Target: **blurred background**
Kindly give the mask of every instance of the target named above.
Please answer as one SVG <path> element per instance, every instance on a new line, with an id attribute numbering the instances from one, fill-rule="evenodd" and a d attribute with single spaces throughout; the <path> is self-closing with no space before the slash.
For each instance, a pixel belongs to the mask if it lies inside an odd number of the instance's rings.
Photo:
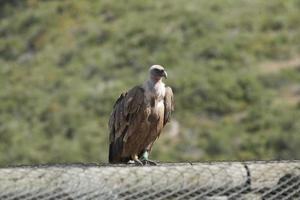
<path id="1" fill-rule="evenodd" d="M 168 161 L 262 160 L 277 159 L 300 159 L 300 0 L 274 0 L 270 1 L 250 0 L 229 0 L 201 1 L 167 0 L 163 1 L 115 0 L 84 1 L 66 0 L 0 0 L 0 165 L 39 164 L 44 163 L 107 162 L 108 146 L 108 133 L 107 122 L 115 100 L 123 92 L 135 85 L 140 84 L 148 78 L 148 68 L 153 64 L 161 64 L 167 69 L 169 77 L 165 82 L 172 87 L 175 94 L 176 108 L 173 119 L 154 146 L 151 158 L 155 160 Z"/>

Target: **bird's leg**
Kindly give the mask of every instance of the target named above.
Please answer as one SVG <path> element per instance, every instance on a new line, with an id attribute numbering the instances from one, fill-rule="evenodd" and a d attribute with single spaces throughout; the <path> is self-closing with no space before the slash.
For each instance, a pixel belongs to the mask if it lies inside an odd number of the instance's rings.
<path id="1" fill-rule="evenodd" d="M 139 160 L 137 155 L 133 155 L 132 158 L 132 159 L 135 163 L 135 164 L 139 166 L 143 166 L 143 163 Z"/>
<path id="2" fill-rule="evenodd" d="M 156 165 L 158 164 L 154 161 L 149 159 L 149 154 L 147 150 L 145 150 L 141 158 L 141 160 L 144 165 L 148 164 L 152 165 Z"/>

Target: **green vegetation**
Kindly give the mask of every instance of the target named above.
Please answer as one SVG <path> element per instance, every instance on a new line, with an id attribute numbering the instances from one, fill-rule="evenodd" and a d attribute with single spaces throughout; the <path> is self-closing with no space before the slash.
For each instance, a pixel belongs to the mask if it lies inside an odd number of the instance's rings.
<path id="1" fill-rule="evenodd" d="M 186 161 L 269 159 L 300 159 L 300 64 L 289 61 L 300 57 L 300 4 L 298 0 L 275 0 L 271 1 L 247 0 L 186 1 L 182 0 L 150 1 L 140 1 L 136 0 L 120 1 L 103 0 L 99 1 L 29 0 L 25 1 L 9 0 L 1 0 L 0 8 L 0 165 L 75 162 L 107 162 L 108 139 L 107 122 L 114 102 L 120 93 L 144 81 L 147 77 L 148 67 L 153 64 L 161 64 L 167 68 L 169 77 L 166 81 L 174 90 L 176 97 L 176 111 L 173 116 L 174 121 L 167 128 L 153 148 L 152 158 L 164 161 Z M 276 62 L 281 62 L 281 70 L 263 70 L 268 67 L 277 67 Z"/>

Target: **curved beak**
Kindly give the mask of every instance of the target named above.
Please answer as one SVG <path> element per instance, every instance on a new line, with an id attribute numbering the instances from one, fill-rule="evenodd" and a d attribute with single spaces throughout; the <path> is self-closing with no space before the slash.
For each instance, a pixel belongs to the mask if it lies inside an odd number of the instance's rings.
<path id="1" fill-rule="evenodd" d="M 165 70 L 163 73 L 163 78 L 164 76 L 167 80 L 167 72 Z"/>

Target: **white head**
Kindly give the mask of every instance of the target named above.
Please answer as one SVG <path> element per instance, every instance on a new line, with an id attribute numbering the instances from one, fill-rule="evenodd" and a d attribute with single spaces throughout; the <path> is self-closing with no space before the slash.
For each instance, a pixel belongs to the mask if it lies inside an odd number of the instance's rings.
<path id="1" fill-rule="evenodd" d="M 163 77 L 167 78 L 167 73 L 164 68 L 165 67 L 163 67 L 160 65 L 154 65 L 150 67 L 149 71 L 150 75 L 150 79 L 154 81 L 155 82 L 160 81 L 162 78 Z"/>

